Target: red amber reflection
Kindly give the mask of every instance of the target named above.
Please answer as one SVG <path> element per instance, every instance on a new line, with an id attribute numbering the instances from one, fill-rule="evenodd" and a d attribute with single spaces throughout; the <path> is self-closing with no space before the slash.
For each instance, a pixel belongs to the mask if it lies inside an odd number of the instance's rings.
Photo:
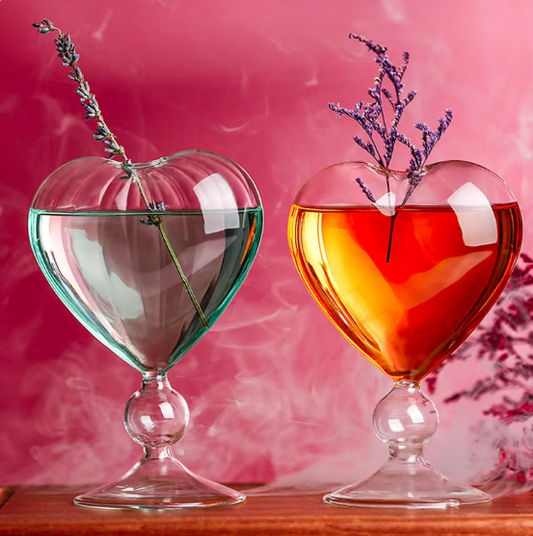
<path id="1" fill-rule="evenodd" d="M 478 218 L 475 207 L 457 214 L 450 206 L 409 206 L 399 209 L 394 224 L 390 259 L 387 263 L 387 251 L 391 229 L 391 216 L 374 207 L 308 208 L 293 205 L 289 224 L 291 249 L 298 269 L 308 289 L 327 315 L 348 340 L 371 361 L 392 378 L 420 380 L 430 372 L 463 342 L 490 309 L 508 279 L 519 252 L 521 232 L 521 220 L 517 202 L 492 206 L 495 224 L 492 239 L 481 236 L 478 243 L 461 220 L 468 211 L 470 220 Z M 483 226 L 479 233 L 486 235 L 487 227 Z"/>

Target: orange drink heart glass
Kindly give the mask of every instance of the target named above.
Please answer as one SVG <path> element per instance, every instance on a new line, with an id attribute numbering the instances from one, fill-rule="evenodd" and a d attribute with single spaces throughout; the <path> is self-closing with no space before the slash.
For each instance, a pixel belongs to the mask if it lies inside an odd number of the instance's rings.
<path id="1" fill-rule="evenodd" d="M 494 304 L 507 283 L 518 256 L 522 237 L 522 221 L 517 201 L 505 183 L 489 170 L 469 162 L 447 161 L 424 167 L 422 181 L 411 192 L 407 172 L 397 172 L 361 162 L 348 162 L 328 167 L 309 180 L 298 193 L 290 212 L 288 230 L 290 247 L 295 264 L 308 290 L 326 315 L 355 348 L 395 382 L 393 389 L 378 405 L 374 414 L 374 428 L 379 438 L 388 443 L 390 458 L 383 468 L 370 478 L 327 495 L 325 499 L 329 503 L 358 506 L 442 507 L 489 501 L 489 496 L 471 487 L 453 484 L 423 459 L 423 446 L 437 430 L 438 415 L 434 405 L 421 390 L 419 382 L 457 348 L 477 326 Z"/>

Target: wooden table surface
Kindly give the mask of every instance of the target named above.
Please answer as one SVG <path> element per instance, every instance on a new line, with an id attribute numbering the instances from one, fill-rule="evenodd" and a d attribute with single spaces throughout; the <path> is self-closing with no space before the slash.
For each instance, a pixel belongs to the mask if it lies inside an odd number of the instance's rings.
<path id="1" fill-rule="evenodd" d="M 86 489 L 76 488 L 0 488 L 0 535 L 66 535 L 141 535 L 146 536 L 166 534 L 194 536 L 201 535 L 270 535 L 298 536 L 361 535 L 375 536 L 423 534 L 443 536 L 460 535 L 533 535 L 533 494 L 513 495 L 501 498 L 485 505 L 443 510 L 419 510 L 369 509 L 328 506 L 322 502 L 320 495 L 277 496 L 251 496 L 241 505 L 182 512 L 135 511 L 123 510 L 103 510 L 77 507 L 72 504 L 73 497 Z"/>

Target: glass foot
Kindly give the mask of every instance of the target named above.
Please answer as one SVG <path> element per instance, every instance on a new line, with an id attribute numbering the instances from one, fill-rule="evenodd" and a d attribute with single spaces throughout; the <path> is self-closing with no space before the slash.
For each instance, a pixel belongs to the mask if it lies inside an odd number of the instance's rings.
<path id="1" fill-rule="evenodd" d="M 177 509 L 200 508 L 238 504 L 245 500 L 245 495 L 195 475 L 180 463 L 171 453 L 170 446 L 179 440 L 185 432 L 189 419 L 188 407 L 183 397 L 173 390 L 164 373 L 145 373 L 141 389 L 132 395 L 126 406 L 125 417 L 125 427 L 132 438 L 144 448 L 144 458 L 117 482 L 99 488 L 74 498 L 75 505 L 103 508 L 157 509 Z"/>
<path id="2" fill-rule="evenodd" d="M 461 505 L 486 503 L 492 499 L 489 495 L 477 489 L 452 483 L 424 459 L 423 453 L 425 444 L 436 433 L 438 425 L 438 414 L 435 405 L 421 390 L 418 382 L 398 381 L 389 394 L 378 403 L 373 416 L 374 429 L 378 438 L 388 444 L 389 459 L 379 471 L 366 480 L 340 489 L 323 497 L 326 503 L 345 506 L 411 508 L 440 508 L 457 507 Z"/>
<path id="3" fill-rule="evenodd" d="M 188 470 L 165 449 L 159 458 L 146 458 L 137 464 L 118 482 L 98 488 L 75 498 L 74 503 L 79 506 L 84 506 L 101 508 L 138 509 L 182 509 L 232 505 L 245 501 L 245 495 L 224 486 L 199 477 Z"/>
<path id="4" fill-rule="evenodd" d="M 491 497 L 485 493 L 472 487 L 454 484 L 427 462 L 419 463 L 405 462 L 389 459 L 382 468 L 368 479 L 342 488 L 324 496 L 324 501 L 329 504 L 360 507 L 406 508 L 414 509 L 427 508 L 447 508 L 470 504 L 478 504 L 490 502 Z"/>

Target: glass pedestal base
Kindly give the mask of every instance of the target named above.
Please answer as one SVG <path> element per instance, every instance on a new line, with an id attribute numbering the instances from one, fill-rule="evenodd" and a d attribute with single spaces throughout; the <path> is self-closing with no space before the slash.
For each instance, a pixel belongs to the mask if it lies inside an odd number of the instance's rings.
<path id="1" fill-rule="evenodd" d="M 457 507 L 461 505 L 478 504 L 489 502 L 492 498 L 485 493 L 472 487 L 454 484 L 427 462 L 406 462 L 390 459 L 381 469 L 369 478 L 361 482 L 347 486 L 324 496 L 324 501 L 329 504 L 360 507 L 407 508 L 413 509 Z"/>
<path id="2" fill-rule="evenodd" d="M 245 501 L 243 494 L 221 485 L 195 475 L 180 463 L 172 454 L 170 446 L 175 443 L 184 435 L 189 419 L 189 411 L 184 398 L 171 388 L 165 373 L 148 372 L 144 374 L 142 388 L 132 395 L 126 406 L 125 415 L 125 428 L 132 438 L 144 448 L 144 457 L 125 475 L 118 482 L 95 489 L 74 499 L 75 505 L 102 508 L 141 509 L 163 510 L 168 509 L 188 509 L 232 505 Z"/>
<path id="3" fill-rule="evenodd" d="M 242 503 L 246 499 L 243 494 L 221 485 L 195 475 L 187 469 L 164 448 L 159 458 L 145 458 L 137 464 L 118 482 L 98 488 L 75 498 L 74 503 L 79 506 L 102 508 L 129 509 L 189 509 L 231 505 Z"/>
<path id="4" fill-rule="evenodd" d="M 408 508 L 440 508 L 457 507 L 461 505 L 486 503 L 492 499 L 489 495 L 472 487 L 456 484 L 450 481 L 424 459 L 423 453 L 426 442 L 436 433 L 438 424 L 438 414 L 435 405 L 421 390 L 418 382 L 398 381 L 388 394 L 378 403 L 373 416 L 373 424 L 377 437 L 388 444 L 389 460 L 371 477 L 361 482 L 345 487 L 326 495 L 323 500 L 327 503 L 346 506 Z"/>

